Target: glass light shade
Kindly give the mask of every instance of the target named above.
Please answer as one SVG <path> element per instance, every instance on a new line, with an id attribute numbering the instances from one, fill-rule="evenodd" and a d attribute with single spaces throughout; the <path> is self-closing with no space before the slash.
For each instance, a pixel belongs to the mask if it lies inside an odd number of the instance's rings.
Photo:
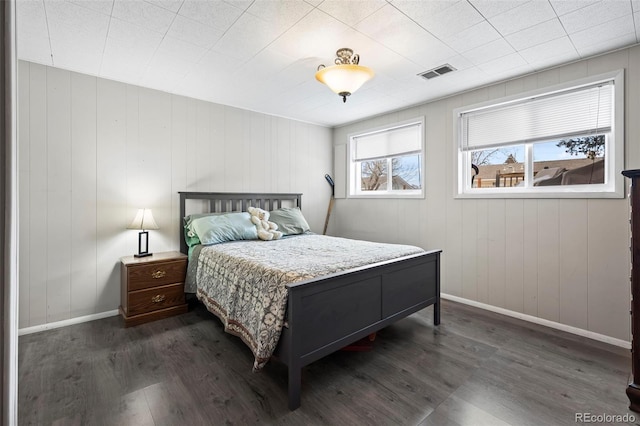
<path id="1" fill-rule="evenodd" d="M 127 225 L 127 229 L 155 230 L 159 229 L 159 227 L 155 221 L 152 213 L 151 209 L 139 209 L 134 219 L 128 227 Z"/>
<path id="2" fill-rule="evenodd" d="M 367 81 L 374 77 L 374 73 L 370 68 L 358 65 L 345 64 L 347 65 L 336 65 L 324 68 L 316 72 L 315 76 L 317 80 L 325 84 L 334 92 L 342 96 L 349 95 L 353 93 L 357 90 Z"/>

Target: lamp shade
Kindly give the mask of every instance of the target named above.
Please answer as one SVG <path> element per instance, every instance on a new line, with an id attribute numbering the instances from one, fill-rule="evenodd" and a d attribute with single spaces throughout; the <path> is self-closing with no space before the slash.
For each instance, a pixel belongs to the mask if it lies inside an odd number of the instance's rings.
<path id="1" fill-rule="evenodd" d="M 160 229 L 155 221 L 152 213 L 151 209 L 139 209 L 135 217 L 129 226 L 127 226 L 127 229 L 154 230 Z"/>
<path id="2" fill-rule="evenodd" d="M 363 84 L 374 76 L 374 72 L 370 68 L 358 65 L 348 64 L 336 65 L 320 69 L 315 75 L 317 80 L 327 85 L 332 91 L 341 96 L 348 96 L 360 88 Z"/>

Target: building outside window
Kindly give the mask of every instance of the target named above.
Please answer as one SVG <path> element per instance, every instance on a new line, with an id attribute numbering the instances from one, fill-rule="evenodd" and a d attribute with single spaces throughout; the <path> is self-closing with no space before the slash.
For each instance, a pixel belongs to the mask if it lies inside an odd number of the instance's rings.
<path id="1" fill-rule="evenodd" d="M 549 198 L 577 197 L 584 198 L 602 198 L 623 197 L 623 180 L 619 176 L 623 166 L 623 73 L 620 71 L 555 88 L 456 110 L 455 115 L 458 139 L 457 150 L 458 198 L 483 198 L 514 197 Z"/>

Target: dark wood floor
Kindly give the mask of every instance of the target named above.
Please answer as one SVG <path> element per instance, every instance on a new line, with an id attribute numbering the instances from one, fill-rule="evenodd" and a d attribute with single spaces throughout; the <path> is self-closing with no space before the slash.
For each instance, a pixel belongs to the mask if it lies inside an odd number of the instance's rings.
<path id="1" fill-rule="evenodd" d="M 380 332 L 371 352 L 338 352 L 307 367 L 303 373 L 302 408 L 292 412 L 287 409 L 285 367 L 273 361 L 260 373 L 252 373 L 253 356 L 238 338 L 224 333 L 220 322 L 197 304 L 187 314 L 125 329 L 119 316 L 20 337 L 19 344 L 19 424 L 60 425 L 211 425 L 235 424 L 320 425 L 576 425 L 575 413 L 639 415 L 628 410 L 625 392 L 630 368 L 630 356 L 626 350 L 444 300 L 441 326 L 433 328 L 431 307 Z"/>

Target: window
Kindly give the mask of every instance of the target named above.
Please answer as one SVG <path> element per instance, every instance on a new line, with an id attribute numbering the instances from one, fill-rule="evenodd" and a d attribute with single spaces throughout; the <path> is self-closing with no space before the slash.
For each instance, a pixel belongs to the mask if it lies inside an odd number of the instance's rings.
<path id="1" fill-rule="evenodd" d="M 544 198 L 559 197 L 604 198 L 623 197 L 623 179 L 619 176 L 623 166 L 623 74 L 621 71 L 545 91 L 533 93 L 513 99 L 504 99 L 487 104 L 456 110 L 456 120 L 458 128 L 457 162 L 458 178 L 458 197 L 529 197 Z"/>
<path id="2" fill-rule="evenodd" d="M 350 136 L 349 151 L 349 197 L 423 197 L 424 178 L 423 173 L 423 119 L 416 119 L 410 121 Z"/>

